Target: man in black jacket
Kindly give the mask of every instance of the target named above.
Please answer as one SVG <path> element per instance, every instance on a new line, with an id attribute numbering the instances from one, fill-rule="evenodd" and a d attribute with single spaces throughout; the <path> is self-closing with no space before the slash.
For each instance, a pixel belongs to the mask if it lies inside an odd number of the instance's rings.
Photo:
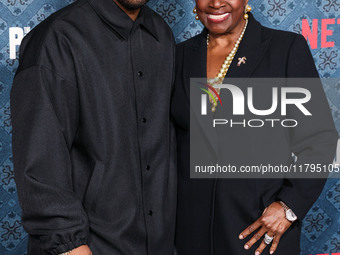
<path id="1" fill-rule="evenodd" d="M 59 254 L 84 255 L 92 254 L 97 255 L 121 254 L 128 255 L 168 255 L 173 253 L 174 225 L 176 198 L 176 179 L 173 144 L 174 136 L 169 116 L 169 109 L 174 71 L 174 40 L 171 30 L 161 18 L 145 5 L 146 0 L 79 0 L 52 15 L 34 29 L 24 38 L 20 51 L 20 61 L 11 92 L 11 103 L 13 134 L 13 149 L 15 177 L 23 213 L 22 222 L 29 235 L 28 255 Z"/>

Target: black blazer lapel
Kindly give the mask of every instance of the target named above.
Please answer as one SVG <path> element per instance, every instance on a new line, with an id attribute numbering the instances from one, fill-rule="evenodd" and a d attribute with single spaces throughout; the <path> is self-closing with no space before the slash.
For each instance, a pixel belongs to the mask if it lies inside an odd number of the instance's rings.
<path id="1" fill-rule="evenodd" d="M 249 14 L 249 22 L 243 39 L 236 54 L 223 82 L 224 84 L 228 84 L 228 78 L 264 78 L 262 77 L 256 77 L 255 71 L 258 66 L 264 57 L 269 45 L 271 38 L 269 37 L 263 38 L 262 33 L 262 27 L 260 23 L 255 20 L 252 14 Z M 227 97 L 226 93 L 229 93 L 225 90 L 221 90 L 220 96 L 222 101 L 223 102 L 227 101 Z M 232 105 L 228 104 L 227 106 L 223 105 L 223 111 L 231 112 Z M 246 59 L 245 63 L 238 65 L 239 59 L 245 57 Z M 216 114 L 221 113 L 221 108 L 219 105 L 217 108 Z"/>
<path id="2" fill-rule="evenodd" d="M 233 61 L 227 73 L 226 78 L 241 78 L 252 77 L 253 73 L 263 58 L 269 45 L 271 37 L 263 38 L 262 33 L 262 27 L 260 23 L 255 20 L 252 14 L 249 14 L 249 22 L 243 39 L 241 43 Z M 238 66 L 239 58 L 241 58 L 244 57 L 247 59 L 245 63 Z"/>
<path id="3" fill-rule="evenodd" d="M 186 47 L 184 53 L 183 62 L 183 66 L 186 68 L 183 71 L 185 77 L 190 80 L 190 78 L 206 78 L 207 74 L 206 76 L 207 48 L 206 41 L 207 31 L 205 28 L 197 37 L 192 40 L 191 44 Z M 186 84 L 189 86 L 185 86 L 185 91 L 188 99 L 190 102 L 190 84 Z"/>
<path id="4" fill-rule="evenodd" d="M 188 45 L 186 49 L 185 47 L 183 63 L 184 68 L 183 72 L 186 80 L 185 92 L 190 103 L 190 118 L 195 117 L 197 120 L 202 130 L 203 135 L 207 138 L 209 144 L 217 157 L 218 150 L 217 135 L 214 128 L 212 126 L 212 122 L 213 120 L 211 112 L 209 112 L 209 104 L 208 107 L 208 116 L 201 116 L 201 106 L 190 101 L 190 92 L 194 97 L 200 98 L 200 94 L 205 93 L 199 89 L 205 86 L 198 84 L 191 88 L 190 81 L 191 78 L 202 78 L 202 80 L 206 81 L 206 77 L 207 47 L 206 39 L 207 35 L 207 31 L 205 28 L 200 35 L 193 39 L 190 45 Z"/>

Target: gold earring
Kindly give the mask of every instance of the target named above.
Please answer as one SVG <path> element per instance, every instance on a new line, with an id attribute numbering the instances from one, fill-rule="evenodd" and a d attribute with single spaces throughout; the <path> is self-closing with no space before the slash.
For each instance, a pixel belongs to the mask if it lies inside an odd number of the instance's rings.
<path id="1" fill-rule="evenodd" d="M 197 14 L 197 11 L 196 6 L 193 10 L 193 12 L 194 14 Z M 195 18 L 196 20 L 200 20 L 199 19 L 198 15 L 196 15 Z"/>
<path id="2" fill-rule="evenodd" d="M 251 11 L 253 9 L 247 4 L 244 11 L 244 18 L 246 21 L 249 17 L 249 15 L 247 13 Z"/>

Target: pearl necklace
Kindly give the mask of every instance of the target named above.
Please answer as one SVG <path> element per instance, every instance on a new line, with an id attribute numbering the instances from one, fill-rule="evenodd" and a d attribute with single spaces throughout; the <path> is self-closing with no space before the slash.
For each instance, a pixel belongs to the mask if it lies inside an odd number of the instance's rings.
<path id="1" fill-rule="evenodd" d="M 221 84 L 223 81 L 235 56 L 241 42 L 245 33 L 248 24 L 248 20 L 247 19 L 244 27 L 240 35 L 240 36 L 236 42 L 234 47 L 230 53 L 226 58 L 219 72 L 216 77 L 212 79 L 208 79 L 208 84 L 213 87 L 215 86 L 213 85 Z M 214 99 L 209 96 L 209 100 L 212 105 L 212 109 L 211 107 L 212 112 L 215 112 L 217 106 L 218 96 L 213 93 Z M 208 32 L 207 37 L 207 47 L 209 46 L 210 36 Z M 217 93 L 220 94 L 220 89 L 216 89 Z"/>

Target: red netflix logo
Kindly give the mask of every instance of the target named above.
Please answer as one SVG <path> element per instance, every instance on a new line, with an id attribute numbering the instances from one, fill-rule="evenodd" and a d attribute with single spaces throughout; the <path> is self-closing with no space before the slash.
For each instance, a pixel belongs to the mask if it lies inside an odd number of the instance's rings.
<path id="1" fill-rule="evenodd" d="M 310 25 L 307 19 L 303 19 L 302 22 L 302 34 L 309 42 L 312 49 L 314 49 L 318 48 L 318 30 L 319 20 L 317 19 L 313 19 L 311 26 Z M 330 48 L 335 46 L 334 41 L 328 41 L 328 37 L 332 36 L 333 34 L 333 30 L 328 29 L 328 25 L 335 25 L 336 22 L 339 26 L 340 24 L 340 19 L 322 19 L 321 22 L 321 48 Z"/>

